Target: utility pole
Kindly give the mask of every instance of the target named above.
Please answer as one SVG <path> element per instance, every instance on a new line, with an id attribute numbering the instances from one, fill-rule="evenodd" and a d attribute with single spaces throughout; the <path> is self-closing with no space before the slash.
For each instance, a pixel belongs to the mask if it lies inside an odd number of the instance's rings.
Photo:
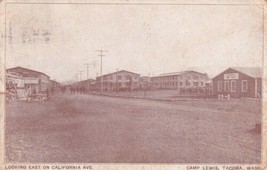
<path id="1" fill-rule="evenodd" d="M 100 80 L 100 93 L 101 95 L 103 90 L 102 87 L 103 80 L 102 73 L 102 57 L 106 55 L 103 55 L 103 52 L 108 52 L 108 50 L 106 50 L 100 49 L 102 50 L 97 50 L 95 51 L 101 53 L 97 56 L 100 56 L 100 77 L 101 75 Z"/>
<path id="2" fill-rule="evenodd" d="M 89 73 L 89 63 L 85 63 L 84 65 L 86 66 L 87 72 L 87 79 L 88 81 Z"/>
<path id="3" fill-rule="evenodd" d="M 116 92 L 118 95 L 118 67 L 116 70 Z"/>
<path id="4" fill-rule="evenodd" d="M 84 71 L 78 71 L 78 81 L 82 81 L 82 72 Z M 80 76 L 80 80 L 79 78 Z"/>
<path id="5" fill-rule="evenodd" d="M 180 76 L 177 76 L 177 83 L 178 93 L 179 97 L 181 93 L 181 90 L 180 87 L 181 89 L 180 84 Z"/>
<path id="6" fill-rule="evenodd" d="M 89 82 L 90 84 L 89 79 L 89 66 L 94 65 L 91 63 L 85 63 L 87 70 L 87 90 L 89 90 Z"/>
<path id="7" fill-rule="evenodd" d="M 80 71 L 80 81 L 82 81 L 82 72 L 84 71 Z"/>

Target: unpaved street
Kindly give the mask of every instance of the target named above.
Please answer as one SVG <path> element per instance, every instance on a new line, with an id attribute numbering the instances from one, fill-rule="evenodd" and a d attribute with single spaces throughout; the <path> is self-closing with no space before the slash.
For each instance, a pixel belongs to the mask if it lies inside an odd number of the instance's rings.
<path id="1" fill-rule="evenodd" d="M 260 133 L 253 130 L 255 124 L 260 122 L 261 114 L 260 101 L 243 99 L 235 99 L 228 101 L 207 100 L 197 101 L 180 101 L 170 102 L 109 97 L 89 95 L 55 95 L 51 100 L 40 103 L 36 102 L 28 103 L 23 101 L 7 103 L 6 108 L 6 162 L 87 162 L 110 163 L 260 163 L 261 140 Z"/>

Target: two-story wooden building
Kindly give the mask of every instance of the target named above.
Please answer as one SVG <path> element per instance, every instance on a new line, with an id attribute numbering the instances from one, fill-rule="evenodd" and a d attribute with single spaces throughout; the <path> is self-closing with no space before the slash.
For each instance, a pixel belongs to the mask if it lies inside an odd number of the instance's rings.
<path id="1" fill-rule="evenodd" d="M 108 91 L 125 90 L 133 90 L 139 88 L 140 76 L 140 74 L 124 70 L 123 70 L 112 73 L 106 74 L 102 76 L 102 87 L 103 91 Z M 101 76 L 98 76 L 96 79 L 96 87 L 99 91 L 101 84 Z"/>
<path id="2" fill-rule="evenodd" d="M 70 84 L 70 86 L 75 87 L 82 87 L 86 89 L 88 92 L 88 90 L 92 91 L 96 89 L 95 88 L 96 80 L 94 79 L 86 79 L 88 80 L 84 80 L 80 81 Z"/>
<path id="3" fill-rule="evenodd" d="M 261 68 L 255 67 L 232 67 L 227 69 L 213 78 L 213 93 L 216 95 L 228 95 L 229 93 L 230 97 L 232 97 L 236 98 L 243 97 L 257 98 L 261 97 L 262 89 L 262 72 Z"/>
<path id="4" fill-rule="evenodd" d="M 176 89 L 181 93 L 179 94 L 200 93 L 204 93 L 206 89 L 206 84 L 209 79 L 208 80 L 208 76 L 206 73 L 202 73 L 191 70 L 187 70 L 189 71 L 183 71 L 171 73 L 167 73 L 159 75 L 160 76 L 151 77 L 151 82 L 152 88 L 157 89 Z"/>

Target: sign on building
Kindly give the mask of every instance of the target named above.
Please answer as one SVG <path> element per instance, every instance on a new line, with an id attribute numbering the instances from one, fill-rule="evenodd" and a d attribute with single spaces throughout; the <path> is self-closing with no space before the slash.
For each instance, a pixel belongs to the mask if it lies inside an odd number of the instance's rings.
<path id="1" fill-rule="evenodd" d="M 224 78 L 225 80 L 238 79 L 239 78 L 239 74 L 237 73 L 227 73 L 229 74 L 224 74 Z"/>

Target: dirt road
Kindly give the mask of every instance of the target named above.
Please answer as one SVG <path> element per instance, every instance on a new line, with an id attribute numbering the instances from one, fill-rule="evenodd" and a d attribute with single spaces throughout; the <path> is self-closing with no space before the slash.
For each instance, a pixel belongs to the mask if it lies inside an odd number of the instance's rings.
<path id="1" fill-rule="evenodd" d="M 256 163 L 260 162 L 261 134 L 250 129 L 255 128 L 255 123 L 259 123 L 261 118 L 260 101 L 241 99 L 235 99 L 228 101 L 215 101 L 217 100 L 167 102 L 109 97 L 88 95 L 63 95 L 56 96 L 43 103 L 31 102 L 17 102 L 7 103 L 6 122 L 6 162 L 30 162 L 34 163 L 43 162 L 76 162 L 111 163 Z"/>

